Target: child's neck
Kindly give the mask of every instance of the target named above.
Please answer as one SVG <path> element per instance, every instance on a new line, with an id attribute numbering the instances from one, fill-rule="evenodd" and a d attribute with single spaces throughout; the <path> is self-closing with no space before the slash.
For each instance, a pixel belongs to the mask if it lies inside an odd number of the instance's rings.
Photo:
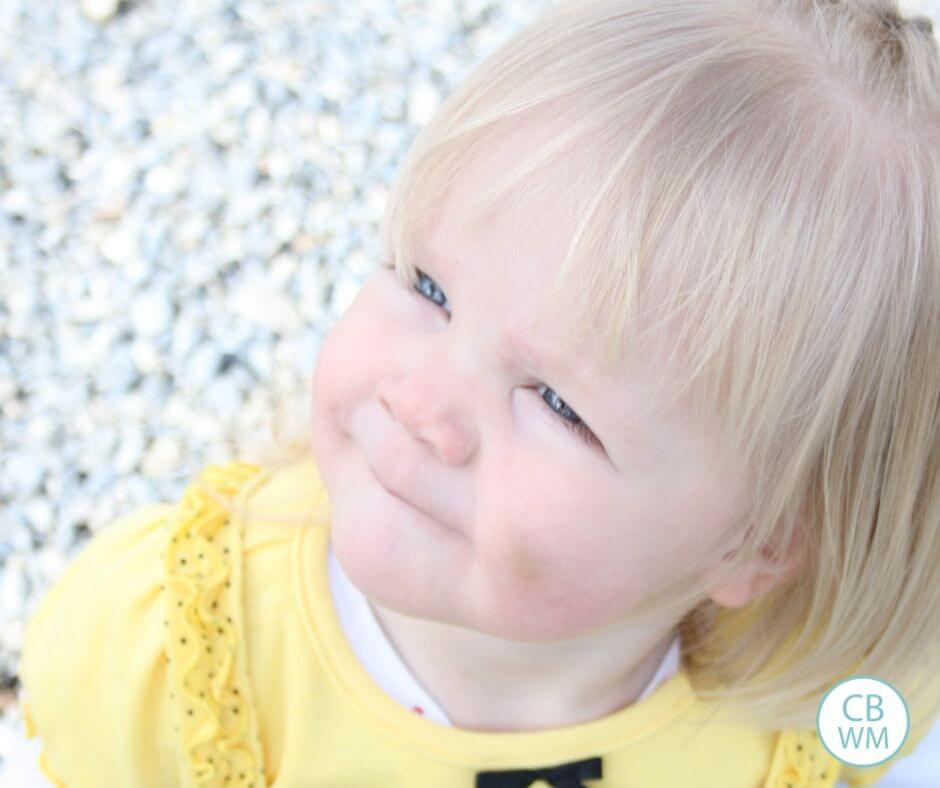
<path id="1" fill-rule="evenodd" d="M 465 628 L 409 617 L 369 602 L 379 622 L 395 649 L 423 687 L 435 700 L 455 727 L 483 731 L 522 731 L 564 727 L 600 718 L 635 702 L 655 674 L 676 634 L 676 627 L 662 626 L 654 631 L 629 628 L 611 630 L 562 643 L 530 643 L 505 640 Z"/>

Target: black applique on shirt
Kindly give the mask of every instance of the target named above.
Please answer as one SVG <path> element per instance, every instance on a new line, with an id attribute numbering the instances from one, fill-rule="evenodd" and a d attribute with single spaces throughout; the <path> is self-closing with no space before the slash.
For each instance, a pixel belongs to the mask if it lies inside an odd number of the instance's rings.
<path id="1" fill-rule="evenodd" d="M 600 756 L 554 766 L 532 769 L 481 771 L 476 776 L 475 788 L 526 788 L 537 779 L 543 780 L 556 788 L 590 788 L 583 784 L 582 780 L 594 779 L 602 777 L 602 760 Z"/>

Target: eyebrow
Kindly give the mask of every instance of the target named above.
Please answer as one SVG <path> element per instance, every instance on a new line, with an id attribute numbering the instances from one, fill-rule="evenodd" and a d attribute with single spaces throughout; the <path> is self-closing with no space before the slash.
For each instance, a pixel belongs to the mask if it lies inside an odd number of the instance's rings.
<path id="1" fill-rule="evenodd" d="M 500 352 L 504 357 L 521 359 L 527 364 L 539 375 L 543 377 L 560 374 L 562 368 L 561 359 L 555 355 L 537 350 L 523 335 L 506 333 L 501 337 Z"/>
<path id="2" fill-rule="evenodd" d="M 558 395 L 572 406 L 579 416 L 586 418 L 589 427 L 596 432 L 599 439 L 605 444 L 614 465 L 619 467 L 616 446 L 609 445 L 604 438 L 607 434 L 618 444 L 623 444 L 626 451 L 632 446 L 638 446 L 645 455 L 654 452 L 654 443 L 648 431 L 629 416 L 625 416 L 604 405 L 599 397 L 598 386 L 581 379 L 574 370 L 570 370 L 570 376 L 557 383 L 551 379 L 560 375 L 564 368 L 559 358 L 553 355 L 546 356 L 538 352 L 524 337 L 507 334 L 502 337 L 501 351 L 509 358 L 521 358 L 536 371 L 536 375 L 553 388 L 570 382 L 584 393 L 586 401 L 575 406 L 566 398 L 566 391 L 557 391 Z M 580 405 L 587 405 L 591 414 L 585 413 Z M 547 370 L 547 373 L 538 370 Z"/>
<path id="3" fill-rule="evenodd" d="M 561 375 L 566 368 L 560 356 L 550 351 L 540 350 L 534 347 L 530 341 L 521 333 L 504 333 L 499 340 L 499 352 L 505 358 L 512 361 L 517 359 L 521 360 L 529 366 L 536 375 L 542 378 L 553 378 Z M 453 255 L 443 255 L 439 257 L 432 255 L 425 255 L 423 259 L 430 261 L 430 267 L 445 271 L 449 268 L 457 272 L 461 272 L 466 269 Z M 569 376 L 574 377 L 574 373 L 569 370 Z M 417 270 L 424 270 L 420 265 Z M 581 384 L 587 388 L 586 383 Z"/>
<path id="4" fill-rule="evenodd" d="M 504 333 L 501 337 L 499 343 L 499 351 L 503 357 L 511 360 L 515 358 L 523 360 L 539 375 L 556 374 L 562 369 L 561 359 L 553 353 L 537 350 L 523 334 L 513 333 Z M 422 259 L 429 260 L 432 268 L 446 271 L 450 269 L 454 272 L 464 273 L 465 266 L 452 255 L 425 255 Z M 420 265 L 417 270 L 423 270 Z"/>

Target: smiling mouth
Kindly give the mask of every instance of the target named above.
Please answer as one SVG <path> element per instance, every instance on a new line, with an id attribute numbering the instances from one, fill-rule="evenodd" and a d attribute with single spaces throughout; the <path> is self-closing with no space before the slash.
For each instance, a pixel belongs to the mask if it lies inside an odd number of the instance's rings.
<path id="1" fill-rule="evenodd" d="M 391 490 L 380 482 L 379 483 L 388 494 L 393 497 L 405 504 L 425 514 L 421 509 Z"/>
<path id="2" fill-rule="evenodd" d="M 439 521 L 433 516 L 422 508 L 389 489 L 381 480 L 374 470 L 367 464 L 370 472 L 378 485 L 390 496 L 417 512 L 423 517 L 442 529 L 454 533 L 458 533 L 455 529 Z"/>
<path id="3" fill-rule="evenodd" d="M 420 512 L 426 516 L 430 516 L 426 512 L 390 489 L 380 478 L 374 469 L 370 466 L 368 466 L 371 473 L 376 482 L 387 494 L 403 503 L 404 504 Z"/>

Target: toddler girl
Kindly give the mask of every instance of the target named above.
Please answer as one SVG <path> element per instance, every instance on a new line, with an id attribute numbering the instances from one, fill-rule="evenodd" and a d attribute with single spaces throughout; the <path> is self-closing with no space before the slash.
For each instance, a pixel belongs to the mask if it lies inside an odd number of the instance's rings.
<path id="1" fill-rule="evenodd" d="M 904 18 L 893 2 L 790 0 L 594 0 L 561 3 L 486 60 L 443 105 L 408 151 L 381 228 L 384 259 L 322 345 L 312 380 L 309 455 L 279 464 L 209 466 L 178 501 L 132 513 L 96 537 L 46 596 L 29 624 L 21 674 L 28 731 L 41 741 L 44 774 L 66 786 L 669 786 L 819 786 L 872 784 L 890 765 L 852 769 L 832 756 L 816 735 L 816 714 L 826 689 L 852 673 L 873 674 L 903 691 L 913 719 L 901 756 L 910 754 L 940 709 L 933 677 L 940 629 L 940 137 L 940 58 L 926 18 Z"/>

